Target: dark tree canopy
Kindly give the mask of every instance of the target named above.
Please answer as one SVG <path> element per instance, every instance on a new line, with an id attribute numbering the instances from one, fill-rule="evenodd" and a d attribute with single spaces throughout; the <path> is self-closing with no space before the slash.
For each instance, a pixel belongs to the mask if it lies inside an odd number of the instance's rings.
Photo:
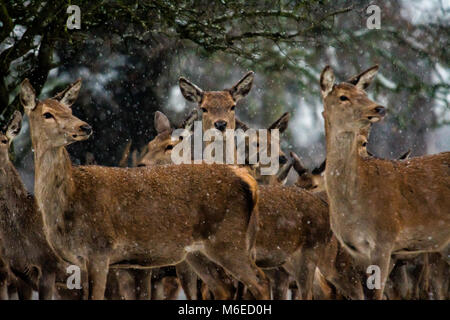
<path id="1" fill-rule="evenodd" d="M 82 94 L 74 107 L 75 113 L 93 125 L 96 135 L 86 143 L 74 145 L 70 150 L 78 161 L 84 162 L 86 153 L 93 154 L 98 163 L 116 165 L 127 143 L 132 140 L 132 149 L 141 149 L 153 135 L 153 113 L 162 109 L 175 121 L 180 121 L 189 110 L 172 106 L 178 77 L 184 75 L 208 89 L 221 89 L 237 80 L 246 70 L 254 70 L 257 76 L 254 91 L 237 111 L 238 116 L 254 125 L 266 126 L 285 111 L 302 112 L 310 111 L 314 127 L 320 126 L 321 103 L 318 87 L 318 74 L 325 64 L 332 64 L 340 81 L 374 64 L 380 64 L 380 74 L 369 91 L 389 106 L 389 120 L 375 131 L 371 139 L 388 139 L 383 146 L 373 147 L 378 154 L 391 158 L 410 147 L 416 155 L 427 152 L 427 131 L 449 123 L 448 41 L 449 35 L 448 8 L 439 0 L 432 10 L 442 11 L 432 19 L 414 22 L 403 1 L 376 1 L 381 10 L 381 29 L 368 30 L 366 9 L 370 1 L 313 0 L 309 1 L 255 1 L 233 0 L 209 1 L 70 1 L 81 8 L 81 30 L 69 30 L 66 25 L 68 1 L 17 1 L 5 0 L 0 3 L 0 119 L 4 124 L 15 109 L 21 109 L 17 96 L 19 83 L 28 77 L 41 97 L 52 95 L 80 76 L 83 80 Z M 307 146 L 297 139 L 299 128 L 291 128 L 287 136 L 287 148 L 299 148 L 319 164 L 323 149 L 311 145 L 323 145 L 322 136 L 313 138 Z M 301 119 L 293 125 L 303 125 Z"/>

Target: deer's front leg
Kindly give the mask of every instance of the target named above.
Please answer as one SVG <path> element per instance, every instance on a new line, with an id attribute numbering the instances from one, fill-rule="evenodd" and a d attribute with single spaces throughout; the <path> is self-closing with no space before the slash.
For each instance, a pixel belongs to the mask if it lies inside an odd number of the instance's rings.
<path id="1" fill-rule="evenodd" d="M 107 276 L 109 268 L 109 258 L 105 258 L 101 257 L 103 258 L 99 258 L 89 259 L 87 264 L 89 284 L 89 300 L 103 300 L 105 291 Z"/>
<path id="2" fill-rule="evenodd" d="M 145 269 L 143 270 L 133 270 L 134 280 L 135 278 L 136 298 L 138 300 L 149 300 L 151 297 L 151 284 L 152 270 L 150 269 Z"/>
<path id="3" fill-rule="evenodd" d="M 198 292 L 197 293 L 198 287 L 197 288 L 198 281 L 198 277 L 196 273 L 192 269 L 187 262 L 183 261 L 176 266 L 176 270 L 177 276 L 180 281 L 182 289 L 183 289 L 188 300 L 197 300 Z"/>
<path id="4" fill-rule="evenodd" d="M 287 300 L 288 298 L 289 284 L 290 276 L 284 269 L 280 268 L 275 268 L 277 269 L 273 269 L 263 270 L 270 282 L 272 297 L 273 300 Z"/>
<path id="5" fill-rule="evenodd" d="M 376 248 L 371 255 L 371 260 L 372 266 L 379 267 L 379 274 L 377 274 L 378 270 L 374 269 L 373 277 L 375 286 L 374 288 L 369 288 L 369 281 L 366 281 L 366 285 L 369 290 L 368 298 L 376 300 L 382 300 L 384 296 L 383 294 L 387 279 L 392 269 L 391 264 L 391 250 L 384 248 Z M 372 275 L 368 275 L 369 277 Z"/>
<path id="6" fill-rule="evenodd" d="M 44 272 L 41 277 L 39 281 L 39 289 L 38 287 L 39 293 L 39 299 L 42 300 L 51 300 L 53 299 L 53 295 L 55 283 L 55 274 L 53 273 L 48 273 Z"/>
<path id="7" fill-rule="evenodd" d="M 6 279 L 4 281 L 0 281 L 0 300 L 7 300 L 9 299 L 8 292 L 8 283 Z"/>

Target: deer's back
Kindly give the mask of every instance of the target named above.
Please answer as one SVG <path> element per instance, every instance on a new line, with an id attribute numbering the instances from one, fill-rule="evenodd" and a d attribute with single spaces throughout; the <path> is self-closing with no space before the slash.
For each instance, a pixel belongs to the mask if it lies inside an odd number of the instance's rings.
<path id="1" fill-rule="evenodd" d="M 398 229 L 398 243 L 408 242 L 412 246 L 409 250 L 414 250 L 413 246 L 422 247 L 427 247 L 427 239 L 433 232 L 435 239 L 430 238 L 431 243 L 448 241 L 450 233 L 450 152 L 414 158 L 403 161 L 392 161 L 377 159 L 365 159 L 360 167 L 359 187 L 357 191 L 357 209 L 361 212 L 372 212 L 369 216 L 377 219 L 378 230 L 389 230 L 394 227 Z M 413 240 L 417 238 L 417 244 Z"/>
<path id="2" fill-rule="evenodd" d="M 147 250 L 151 244 L 163 247 L 176 242 L 181 247 L 195 239 L 204 239 L 214 234 L 224 218 L 236 218 L 236 223 L 248 222 L 253 207 L 251 185 L 245 180 L 235 170 L 224 165 L 203 165 L 173 165 L 133 168 L 118 168 L 94 166 L 73 167 L 73 177 L 76 191 L 73 195 L 68 209 L 65 214 L 67 232 L 79 232 L 80 241 L 96 241 L 97 250 L 119 248 L 134 250 Z"/>
<path id="3" fill-rule="evenodd" d="M 331 235 L 329 224 L 328 207 L 324 201 L 307 191 L 297 187 L 287 187 L 275 185 L 260 186 L 259 214 L 260 218 L 260 229 L 258 233 L 256 243 L 258 264 L 267 266 L 282 262 L 290 255 L 301 247 L 306 247 L 311 248 L 328 242 Z"/>

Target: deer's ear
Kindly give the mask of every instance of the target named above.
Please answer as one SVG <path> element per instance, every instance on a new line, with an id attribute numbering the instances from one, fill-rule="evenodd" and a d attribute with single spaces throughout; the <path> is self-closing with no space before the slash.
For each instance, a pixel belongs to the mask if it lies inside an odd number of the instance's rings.
<path id="1" fill-rule="evenodd" d="M 180 78 L 179 79 L 179 86 L 182 93 L 186 100 L 190 101 L 191 102 L 195 102 L 200 104 L 203 98 L 203 90 L 188 80 L 182 77 Z"/>
<path id="2" fill-rule="evenodd" d="M 398 160 L 404 160 L 409 158 L 412 151 L 411 150 L 410 148 L 409 150 L 400 156 L 399 155 Z"/>
<path id="3" fill-rule="evenodd" d="M 378 65 L 375 65 L 361 73 L 357 75 L 352 77 L 348 80 L 346 82 L 350 83 L 362 90 L 365 90 L 370 84 L 374 78 L 379 69 Z"/>
<path id="4" fill-rule="evenodd" d="M 283 166 L 277 175 L 277 179 L 283 186 L 286 183 L 289 172 L 293 165 L 293 162 L 290 160 L 288 163 Z"/>
<path id="5" fill-rule="evenodd" d="M 33 110 L 36 106 L 36 94 L 34 89 L 28 79 L 26 79 L 21 83 L 20 92 L 20 99 L 21 103 L 26 111 L 28 112 Z"/>
<path id="6" fill-rule="evenodd" d="M 331 67 L 327 65 L 323 70 L 320 76 L 320 85 L 322 97 L 325 98 L 332 90 L 335 82 L 335 78 L 334 73 Z"/>
<path id="7" fill-rule="evenodd" d="M 18 135 L 21 129 L 22 121 L 22 116 L 20 112 L 16 110 L 10 120 L 7 126 L 6 135 L 10 142 Z"/>
<path id="8" fill-rule="evenodd" d="M 278 129 L 280 133 L 282 133 L 288 128 L 288 124 L 290 119 L 290 115 L 289 112 L 286 112 L 278 119 L 268 128 L 269 130 L 274 129 Z"/>
<path id="9" fill-rule="evenodd" d="M 195 107 L 190 113 L 184 120 L 179 127 L 179 128 L 184 129 L 190 131 L 192 131 L 194 124 L 194 122 L 198 120 L 199 114 L 198 115 L 198 111 Z"/>
<path id="10" fill-rule="evenodd" d="M 291 151 L 290 154 L 293 160 L 293 166 L 295 170 L 298 174 L 300 176 L 307 172 L 307 170 L 304 166 L 298 155 Z"/>
<path id="11" fill-rule="evenodd" d="M 158 134 L 171 129 L 170 123 L 168 118 L 161 112 L 160 111 L 156 111 L 154 121 L 155 128 Z"/>
<path id="12" fill-rule="evenodd" d="M 59 100 L 60 103 L 68 107 L 71 107 L 76 100 L 78 96 L 79 92 L 81 88 L 81 79 L 78 79 L 78 80 L 70 85 L 63 91 L 57 94 L 54 98 L 54 99 Z"/>
<path id="13" fill-rule="evenodd" d="M 249 71 L 246 75 L 233 86 L 229 91 L 234 101 L 237 102 L 248 94 L 252 87 L 253 82 L 254 78 L 254 73 L 253 71 Z"/>
<path id="14" fill-rule="evenodd" d="M 238 129 L 244 130 L 242 131 L 247 131 L 249 128 L 249 126 L 245 123 L 241 121 L 237 118 L 235 118 L 235 127 L 236 131 Z"/>

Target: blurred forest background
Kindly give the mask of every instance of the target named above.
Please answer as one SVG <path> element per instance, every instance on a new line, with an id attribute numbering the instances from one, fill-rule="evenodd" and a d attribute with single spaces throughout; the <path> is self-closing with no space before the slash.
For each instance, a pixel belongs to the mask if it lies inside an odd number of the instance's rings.
<path id="1" fill-rule="evenodd" d="M 231 86 L 248 70 L 255 70 L 256 76 L 252 91 L 236 108 L 237 117 L 255 127 L 266 127 L 286 111 L 291 111 L 291 122 L 282 147 L 287 151 L 293 150 L 302 156 L 307 166 L 311 167 L 321 162 L 325 156 L 322 111 L 318 82 L 320 72 L 327 63 L 333 67 L 340 81 L 375 64 L 381 67 L 375 82 L 369 89 L 370 96 L 388 107 L 388 115 L 382 123 L 375 126 L 369 142 L 369 150 L 380 157 L 394 158 L 411 148 L 414 156 L 450 150 L 450 75 L 449 70 L 450 0 L 355 1 L 327 0 L 296 1 L 292 0 L 249 1 L 243 0 L 197 1 L 193 0 L 103 1 L 42 1 L 0 0 L 0 121 L 3 125 L 15 109 L 21 109 L 17 96 L 19 83 L 28 76 L 42 99 L 53 95 L 78 78 L 83 78 L 82 91 L 73 108 L 75 114 L 93 126 L 95 134 L 86 142 L 73 144 L 69 149 L 75 163 L 95 162 L 104 165 L 117 165 L 128 142 L 132 142 L 131 148 L 140 150 L 154 135 L 153 118 L 155 111 L 162 110 L 174 124 L 180 122 L 193 106 L 185 102 L 178 88 L 178 77 L 184 76 L 206 90 L 219 90 Z M 29 188 L 33 182 L 33 165 L 28 126 L 25 122 L 22 131 L 14 146 L 15 160 Z M 381 8 L 381 29 L 368 30 L 366 23 L 369 15 L 365 10 L 371 3 Z M 81 30 L 67 29 L 67 6 L 77 4 L 81 10 Z"/>

